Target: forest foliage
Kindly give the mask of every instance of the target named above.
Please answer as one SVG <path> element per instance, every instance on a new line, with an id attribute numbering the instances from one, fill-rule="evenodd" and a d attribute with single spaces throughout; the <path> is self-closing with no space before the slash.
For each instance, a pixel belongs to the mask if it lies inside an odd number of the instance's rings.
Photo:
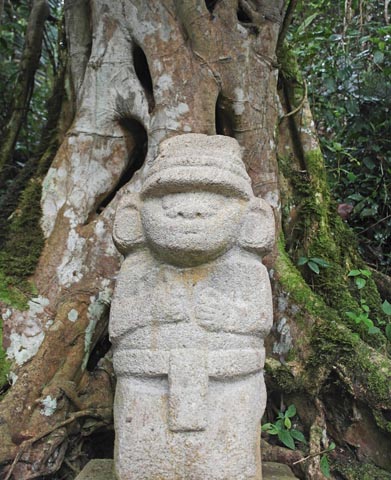
<path id="1" fill-rule="evenodd" d="M 294 50 L 307 85 L 308 95 L 328 171 L 329 181 L 341 215 L 353 228 L 357 234 L 362 255 L 371 266 L 388 274 L 391 272 L 391 118 L 391 26 L 389 22 L 388 2 L 377 0 L 351 0 L 347 1 L 317 0 L 315 1 L 299 1 L 288 39 Z"/>

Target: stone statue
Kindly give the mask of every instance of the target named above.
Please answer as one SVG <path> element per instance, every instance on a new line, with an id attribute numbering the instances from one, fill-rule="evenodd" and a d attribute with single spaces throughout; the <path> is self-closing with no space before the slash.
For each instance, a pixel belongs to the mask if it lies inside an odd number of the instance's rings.
<path id="1" fill-rule="evenodd" d="M 116 436 L 115 465 L 117 479 L 124 480 L 258 480 L 262 478 L 260 456 L 260 420 L 264 410 L 266 398 L 263 376 L 264 354 L 263 340 L 272 325 L 272 301 L 269 277 L 260 257 L 271 250 L 274 240 L 273 212 L 266 202 L 254 196 L 237 141 L 229 137 L 187 134 L 174 137 L 162 143 L 159 155 L 147 173 L 140 194 L 125 194 L 117 209 L 113 236 L 117 247 L 126 257 L 119 274 L 111 310 L 110 333 L 114 355 L 114 366 L 118 379 L 114 411 Z"/>

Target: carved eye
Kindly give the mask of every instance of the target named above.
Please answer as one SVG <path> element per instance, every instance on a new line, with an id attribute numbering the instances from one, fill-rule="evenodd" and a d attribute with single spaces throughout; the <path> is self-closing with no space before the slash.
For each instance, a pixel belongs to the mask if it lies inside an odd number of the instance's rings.
<path id="1" fill-rule="evenodd" d="M 162 208 L 165 210 L 175 208 L 177 202 L 176 202 L 174 198 L 167 196 L 162 198 Z"/>

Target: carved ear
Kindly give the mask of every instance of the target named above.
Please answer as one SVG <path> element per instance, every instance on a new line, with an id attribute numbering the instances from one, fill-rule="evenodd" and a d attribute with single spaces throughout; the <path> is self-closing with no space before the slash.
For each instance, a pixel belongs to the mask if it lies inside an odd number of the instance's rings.
<path id="1" fill-rule="evenodd" d="M 259 255 L 264 256 L 272 250 L 275 240 L 275 225 L 273 211 L 269 204 L 264 199 L 256 198 L 251 200 L 248 210 L 244 219 L 239 237 L 239 245 L 246 250 L 256 253 Z"/>
<path id="2" fill-rule="evenodd" d="M 135 193 L 126 193 L 120 200 L 115 215 L 113 231 L 113 240 L 118 250 L 124 255 L 130 252 L 134 248 L 143 244 L 145 240 L 143 233 L 140 215 L 140 201 L 139 194 Z"/>

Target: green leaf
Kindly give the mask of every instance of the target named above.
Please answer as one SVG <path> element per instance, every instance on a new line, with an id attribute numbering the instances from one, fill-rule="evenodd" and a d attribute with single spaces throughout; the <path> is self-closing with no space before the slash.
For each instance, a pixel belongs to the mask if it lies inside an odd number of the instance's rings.
<path id="1" fill-rule="evenodd" d="M 324 267 L 326 268 L 330 266 L 330 264 L 328 262 L 321 258 L 315 257 L 311 257 L 311 259 L 310 260 L 318 264 L 319 266 Z"/>
<path id="2" fill-rule="evenodd" d="M 334 450 L 336 448 L 336 444 L 333 442 L 331 442 L 327 450 L 330 451 Z"/>
<path id="3" fill-rule="evenodd" d="M 386 328 L 385 329 L 385 333 L 387 338 L 391 343 L 391 324 L 387 324 Z"/>
<path id="4" fill-rule="evenodd" d="M 291 421 L 289 417 L 285 417 L 284 423 L 285 427 L 289 430 L 291 429 L 292 425 Z"/>
<path id="5" fill-rule="evenodd" d="M 391 304 L 386 300 L 385 300 L 382 305 L 382 309 L 385 314 L 387 315 L 391 315 Z"/>
<path id="6" fill-rule="evenodd" d="M 310 260 L 308 263 L 308 266 L 314 273 L 319 274 L 320 270 L 318 264 Z"/>
<path id="7" fill-rule="evenodd" d="M 307 17 L 300 25 L 297 30 L 297 34 L 302 34 L 305 30 L 313 21 L 319 14 L 318 12 Z"/>
<path id="8" fill-rule="evenodd" d="M 373 56 L 374 62 L 378 64 L 383 62 L 384 58 L 384 53 L 380 51 L 375 51 Z"/>
<path id="9" fill-rule="evenodd" d="M 359 270 L 352 270 L 348 273 L 348 277 L 353 277 L 361 275 L 361 271 Z"/>
<path id="10" fill-rule="evenodd" d="M 326 478 L 330 478 L 330 468 L 328 459 L 327 455 L 322 455 L 320 462 L 320 469 L 323 474 Z"/>
<path id="11" fill-rule="evenodd" d="M 381 331 L 378 327 L 374 326 L 370 326 L 368 329 L 368 333 L 371 334 L 376 334 L 381 333 Z"/>
<path id="12" fill-rule="evenodd" d="M 275 422 L 276 429 L 277 428 L 279 430 L 283 430 L 284 428 L 284 420 L 282 419 L 280 419 Z"/>
<path id="13" fill-rule="evenodd" d="M 358 277 L 355 279 L 355 283 L 358 289 L 360 289 L 364 288 L 366 284 L 366 280 L 362 278 Z"/>
<path id="14" fill-rule="evenodd" d="M 366 315 L 360 315 L 360 318 L 361 320 L 369 329 L 374 326 L 373 321 Z"/>
<path id="15" fill-rule="evenodd" d="M 287 409 L 285 413 L 285 416 L 291 418 L 296 415 L 296 408 L 294 404 L 291 404 Z"/>
<path id="16" fill-rule="evenodd" d="M 306 443 L 306 440 L 303 434 L 303 433 L 298 430 L 294 429 L 291 429 L 290 432 L 291 436 L 296 440 L 303 443 Z"/>
<path id="17" fill-rule="evenodd" d="M 269 423 L 262 426 L 262 431 L 264 431 L 268 433 L 270 435 L 277 435 L 279 431 L 274 424 Z"/>
<path id="18" fill-rule="evenodd" d="M 356 194 L 352 194 L 347 197 L 349 199 L 355 200 L 356 201 L 360 201 L 364 198 L 363 197 L 361 194 L 357 193 L 358 194 L 354 193 Z M 354 176 L 356 178 L 352 179 L 354 180 L 358 177 Z"/>
<path id="19" fill-rule="evenodd" d="M 284 445 L 293 450 L 295 450 L 296 447 L 295 446 L 294 441 L 289 431 L 285 430 L 281 430 L 280 432 L 279 430 L 278 437 L 279 439 Z"/>
<path id="20" fill-rule="evenodd" d="M 300 257 L 298 260 L 297 265 L 300 266 L 301 266 L 307 263 L 309 259 L 306 257 Z"/>
<path id="21" fill-rule="evenodd" d="M 267 423 L 263 425 L 262 425 L 261 429 L 263 430 L 261 431 L 269 431 L 267 430 L 271 429 L 272 425 L 271 423 Z"/>
<path id="22" fill-rule="evenodd" d="M 372 273 L 368 270 L 362 269 L 360 270 L 360 274 L 368 278 L 371 277 Z"/>
<path id="23" fill-rule="evenodd" d="M 361 306 L 362 310 L 367 313 L 369 313 L 370 310 L 368 305 L 366 303 L 362 303 Z"/>

